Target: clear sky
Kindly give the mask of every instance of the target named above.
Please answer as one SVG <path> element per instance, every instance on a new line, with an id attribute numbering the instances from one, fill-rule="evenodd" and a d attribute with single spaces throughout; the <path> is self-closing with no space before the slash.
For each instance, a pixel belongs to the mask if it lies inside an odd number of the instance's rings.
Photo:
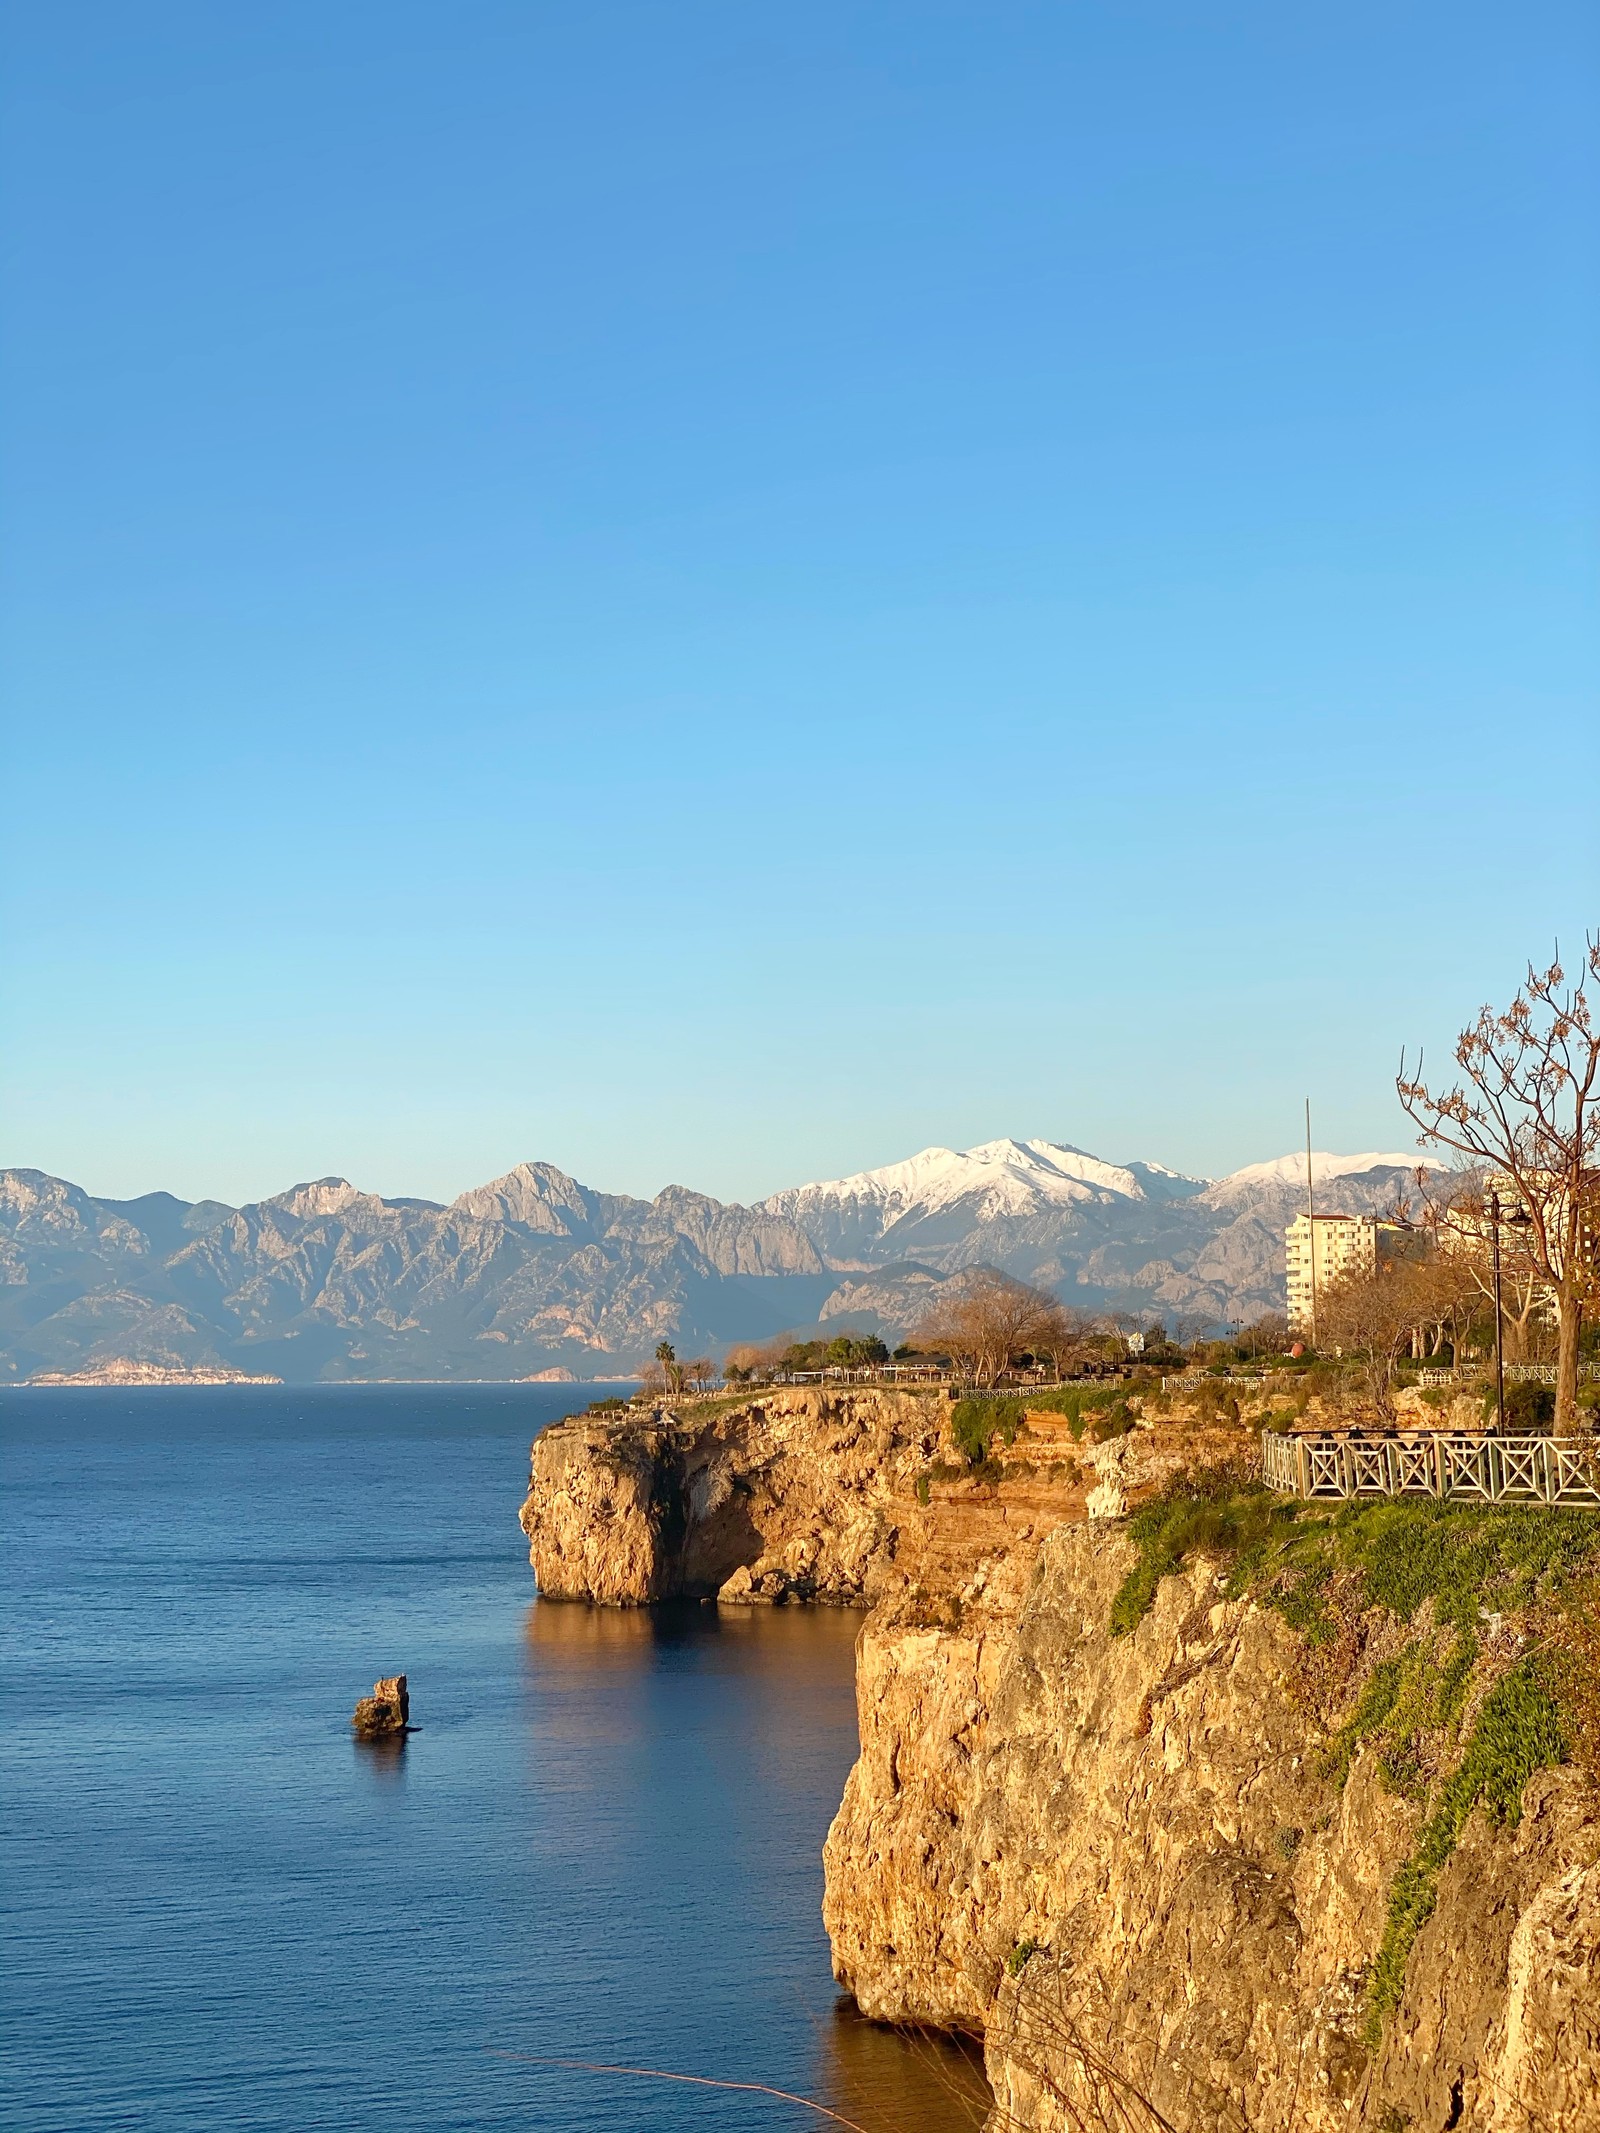
<path id="1" fill-rule="evenodd" d="M 613 1190 L 684 1182 L 729 1197 L 1008 1133 L 1215 1172 L 1292 1147 L 1309 1091 L 1323 1147 L 1406 1146 L 1391 1087 L 1402 1039 L 1435 1048 L 1552 942 L 1600 919 L 1596 13 L 1582 0 L 1307 5 L 899 0 L 182 4 L 34 0 L 4 8 L 4 1032 L 4 1159 L 106 1191 L 254 1196 L 324 1172 L 440 1198 L 533 1156 Z"/>

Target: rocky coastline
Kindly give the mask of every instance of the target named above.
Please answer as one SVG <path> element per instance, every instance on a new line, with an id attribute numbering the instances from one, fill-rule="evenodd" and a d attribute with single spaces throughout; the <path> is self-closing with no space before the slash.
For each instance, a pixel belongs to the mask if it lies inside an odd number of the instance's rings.
<path id="1" fill-rule="evenodd" d="M 951 1404 L 938 1396 L 801 1389 L 556 1426 L 537 1440 L 523 1522 L 542 1593 L 614 1606 L 684 1597 L 735 1605 L 817 1601 L 866 1609 L 856 1660 L 861 1751 L 826 1843 L 824 1913 L 838 1979 L 868 2017 L 981 2036 L 1000 2127 L 1257 2128 L 1592 2133 L 1600 2122 L 1600 1801 L 1592 1772 L 1577 1760 L 1535 1771 L 1515 1818 L 1470 1812 L 1430 1887 L 1388 2016 L 1376 2024 L 1370 1986 L 1402 1880 L 1428 1828 L 1427 1785 L 1399 1782 L 1360 1722 L 1405 1642 L 1390 1614 L 1345 1610 L 1336 1647 L 1312 1646 L 1283 1610 L 1231 1589 L 1224 1560 L 1199 1548 L 1159 1579 L 1142 1619 L 1114 1634 L 1113 1611 L 1139 1554 L 1126 1517 L 1189 1464 L 1247 1453 L 1252 1433 L 1169 1414 L 1105 1437 L 1035 1414 L 1005 1455 L 969 1469 L 950 1438 Z M 1470 1714 L 1509 1662 L 1491 1621 L 1457 1693 Z"/>

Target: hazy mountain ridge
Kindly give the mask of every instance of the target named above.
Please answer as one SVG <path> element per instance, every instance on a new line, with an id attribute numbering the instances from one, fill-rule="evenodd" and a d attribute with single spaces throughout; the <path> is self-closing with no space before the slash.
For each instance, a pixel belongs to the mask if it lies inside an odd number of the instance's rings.
<path id="1" fill-rule="evenodd" d="M 38 1171 L 0 1172 L 0 1356 L 10 1378 L 122 1357 L 184 1367 L 228 1365 L 274 1371 L 286 1377 L 512 1377 L 561 1364 L 587 1376 L 637 1361 L 665 1336 L 689 1348 L 763 1336 L 812 1318 L 833 1282 L 804 1231 L 767 1213 L 728 1206 L 676 1187 L 648 1202 L 592 1192 L 549 1165 L 525 1165 L 447 1207 L 363 1193 L 343 1179 L 319 1179 L 241 1209 L 201 1202 L 194 1210 L 164 1194 L 112 1204 Z"/>
<path id="2" fill-rule="evenodd" d="M 650 1201 L 594 1191 L 548 1163 L 525 1163 L 445 1204 L 366 1193 L 342 1178 L 313 1179 L 243 1208 L 155 1193 L 113 1201 L 36 1170 L 0 1171 L 0 1373 L 10 1379 L 125 1360 L 177 1368 L 236 1368 L 302 1381 L 324 1378 L 513 1378 L 560 1366 L 589 1377 L 637 1365 L 665 1337 L 685 1355 L 819 1321 L 873 1326 L 898 1337 L 920 1320 L 942 1280 L 966 1267 L 990 1263 L 1057 1289 L 1070 1301 L 1168 1317 L 1239 1318 L 1282 1306 L 1283 1227 L 1304 1200 L 1291 1157 L 1212 1182 L 1144 1163 L 1112 1164 L 1062 1143 L 998 1141 L 964 1152 L 936 1149 L 880 1171 L 793 1189 L 746 1208 L 671 1185 Z M 1319 1157 L 1318 1205 L 1358 1212 L 1388 1204 L 1415 1159 Z"/>

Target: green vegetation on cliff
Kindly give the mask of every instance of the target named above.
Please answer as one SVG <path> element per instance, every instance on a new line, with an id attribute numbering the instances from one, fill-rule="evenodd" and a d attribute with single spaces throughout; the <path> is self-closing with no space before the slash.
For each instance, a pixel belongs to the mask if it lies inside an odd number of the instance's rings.
<path id="1" fill-rule="evenodd" d="M 1481 1803 L 1491 1822 L 1511 1828 L 1520 1820 L 1524 1787 L 1533 1775 L 1566 1759 L 1569 1743 L 1557 1702 L 1540 1676 L 1537 1659 L 1521 1661 L 1498 1680 L 1483 1701 L 1462 1759 L 1441 1785 L 1415 1849 L 1392 1883 L 1384 1937 L 1367 1980 L 1367 2042 L 1376 2045 L 1386 2018 L 1401 2003 L 1407 1960 L 1417 1935 L 1435 1907 L 1438 1877 L 1473 1809 Z"/>
<path id="2" fill-rule="evenodd" d="M 1485 1613 L 1511 1614 L 1559 1588 L 1600 1550 L 1600 1516 L 1591 1511 L 1538 1505 L 1454 1503 L 1425 1498 L 1354 1500 L 1326 1509 L 1278 1498 L 1236 1462 L 1184 1471 L 1130 1517 L 1128 1529 L 1140 1552 L 1114 1603 L 1111 1629 L 1120 1636 L 1134 1629 L 1152 1604 L 1160 1581 L 1197 1553 L 1220 1556 L 1228 1563 L 1228 1596 L 1253 1595 L 1278 1609 L 1314 1646 L 1334 1640 L 1350 1605 L 1383 1608 L 1408 1623 L 1428 1600 L 1436 1623 L 1467 1630 Z"/>
<path id="3" fill-rule="evenodd" d="M 1292 1526 L 1292 1511 L 1286 1520 L 1281 1503 L 1233 1461 L 1184 1471 L 1132 1515 L 1128 1529 L 1139 1550 L 1138 1561 L 1115 1596 L 1110 1625 L 1113 1636 L 1132 1632 L 1151 1609 L 1161 1579 L 1178 1571 L 1189 1556 L 1202 1553 L 1221 1556 L 1237 1565 L 1258 1555 L 1261 1543 L 1281 1527 L 1286 1535 Z"/>
<path id="4" fill-rule="evenodd" d="M 1119 1379 L 1061 1387 L 1036 1393 L 968 1395 L 957 1402 L 951 1414 L 951 1435 L 974 1467 L 988 1459 L 995 1439 L 1009 1448 L 1023 1429 L 1027 1412 L 1063 1414 L 1076 1441 L 1089 1428 L 1097 1440 L 1123 1433 L 1132 1423 L 1127 1387 Z"/>
<path id="5" fill-rule="evenodd" d="M 1387 2015 L 1400 2003 L 1409 1951 L 1434 1908 L 1439 1875 L 1475 1807 L 1504 1828 L 1516 1826 L 1527 1780 L 1578 1752 L 1592 1758 L 1600 1738 L 1600 1659 L 1594 1631 L 1595 1598 L 1600 1595 L 1600 1514 L 1536 1505 L 1443 1503 L 1430 1499 L 1351 1501 L 1329 1509 L 1279 1499 L 1236 1464 L 1181 1473 L 1128 1521 L 1139 1554 L 1112 1603 L 1111 1633 L 1133 1633 L 1153 1605 L 1161 1581 L 1195 1555 L 1222 1559 L 1228 1598 L 1252 1597 L 1278 1611 L 1306 1640 L 1308 1695 L 1337 1702 L 1359 1660 L 1361 1618 L 1379 1610 L 1414 1633 L 1373 1667 L 1323 1757 L 1324 1775 L 1342 1788 L 1363 1745 L 1374 1747 L 1385 1784 L 1428 1807 L 1416 1847 L 1392 1884 L 1385 1931 L 1367 1979 L 1367 2037 L 1375 2043 Z"/>

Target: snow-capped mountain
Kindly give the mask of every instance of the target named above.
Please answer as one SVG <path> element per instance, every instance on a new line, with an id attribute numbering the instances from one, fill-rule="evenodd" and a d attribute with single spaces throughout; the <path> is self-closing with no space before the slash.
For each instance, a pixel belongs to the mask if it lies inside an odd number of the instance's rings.
<path id="1" fill-rule="evenodd" d="M 948 1274 L 975 1264 L 992 1264 L 1086 1305 L 1188 1318 L 1235 1319 L 1283 1307 L 1283 1229 L 1304 1202 L 1305 1157 L 1297 1153 L 1251 1165 L 1220 1180 L 1199 1179 L 1148 1161 L 1111 1162 L 1064 1142 L 1007 1139 L 960 1151 L 934 1147 L 900 1163 L 775 1194 L 762 1205 L 805 1231 L 829 1265 L 865 1272 L 908 1263 Z M 1380 1212 L 1412 1185 L 1418 1157 L 1404 1154 L 1322 1154 L 1312 1157 L 1318 1205 L 1327 1211 Z M 873 1283 L 846 1285 L 824 1305 L 825 1313 L 861 1310 L 870 1295 L 888 1294 L 881 1272 Z"/>
<path id="2" fill-rule="evenodd" d="M 1419 1164 L 1437 1169 L 1437 1162 L 1416 1153 L 1370 1152 L 1346 1156 L 1313 1150 L 1310 1161 L 1313 1188 L 1334 1181 L 1382 1170 L 1414 1175 Z M 1212 1195 L 1235 1199 L 1262 1187 L 1286 1186 L 1299 1194 L 1305 1191 L 1308 1158 L 1302 1151 L 1243 1167 L 1211 1185 Z"/>
<path id="3" fill-rule="evenodd" d="M 1066 1208 L 1175 1200 L 1203 1192 L 1208 1180 L 1188 1178 L 1155 1164 L 1114 1164 L 1072 1146 L 1041 1140 L 999 1139 L 962 1151 L 935 1146 L 899 1163 L 836 1180 L 788 1189 L 761 1203 L 766 1210 L 799 1223 L 836 1263 L 861 1252 L 874 1260 L 917 1256 L 913 1239 L 924 1247 L 945 1244 L 977 1225 L 1032 1219 Z"/>

